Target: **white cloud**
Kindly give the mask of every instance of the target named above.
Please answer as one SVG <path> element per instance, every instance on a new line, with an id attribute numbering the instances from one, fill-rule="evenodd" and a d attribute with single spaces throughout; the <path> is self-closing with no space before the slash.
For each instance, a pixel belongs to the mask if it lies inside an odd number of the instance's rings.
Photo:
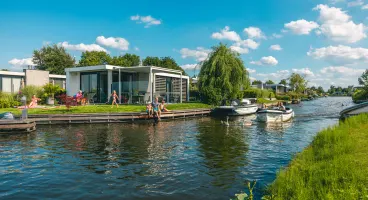
<path id="1" fill-rule="evenodd" d="M 274 38 L 278 38 L 276 39 L 281 38 L 284 37 L 280 34 L 273 33 L 272 36 Z"/>
<path id="2" fill-rule="evenodd" d="M 361 6 L 365 3 L 361 0 L 355 0 L 357 1 L 352 1 L 348 2 L 348 7 L 352 7 Z"/>
<path id="3" fill-rule="evenodd" d="M 316 59 L 319 59 L 324 60 L 333 64 L 346 64 L 363 62 L 367 62 L 368 60 L 368 49 L 364 48 L 353 48 L 348 46 L 341 45 L 337 46 L 330 46 L 316 49 L 312 49 L 306 54 Z"/>
<path id="4" fill-rule="evenodd" d="M 258 48 L 260 44 L 251 39 L 245 39 L 247 40 L 242 40 L 235 43 L 231 46 L 230 47 L 232 50 L 237 52 L 241 54 L 245 54 L 249 53 L 249 49 L 256 49 Z"/>
<path id="5" fill-rule="evenodd" d="M 269 49 L 275 51 L 281 51 L 282 49 L 280 45 L 276 44 L 277 45 L 271 45 Z"/>
<path id="6" fill-rule="evenodd" d="M 340 8 L 330 7 L 327 5 L 323 5 L 321 4 L 317 6 L 312 10 L 319 10 L 319 20 L 322 24 L 320 28 L 321 33 L 333 41 L 349 43 L 354 43 L 359 41 L 367 37 L 365 33 L 366 28 L 362 23 L 356 24 L 351 20 L 351 16 L 349 16 L 346 12 L 341 10 Z"/>
<path id="7" fill-rule="evenodd" d="M 364 10 L 368 9 L 368 4 L 367 4 L 361 7 L 363 8 L 360 9 Z"/>
<path id="8" fill-rule="evenodd" d="M 290 72 L 287 70 L 279 70 L 279 71 L 271 73 L 261 73 L 255 74 L 259 77 L 262 77 L 264 81 L 269 80 L 273 80 L 273 81 L 278 83 L 281 79 L 286 79 L 290 76 Z"/>
<path id="9" fill-rule="evenodd" d="M 312 77 L 316 75 L 308 68 L 302 68 L 300 69 L 292 69 L 292 72 L 307 76 L 308 77 Z"/>
<path id="10" fill-rule="evenodd" d="M 136 16 L 132 16 L 129 18 L 133 21 L 137 21 L 137 23 L 141 23 L 145 24 L 144 28 L 148 28 L 153 25 L 159 25 L 163 22 L 160 20 L 156 19 L 149 15 L 147 16 L 134 15 Z"/>
<path id="11" fill-rule="evenodd" d="M 312 21 L 307 21 L 303 19 L 295 21 L 292 21 L 288 23 L 284 24 L 284 27 L 290 30 L 295 34 L 300 35 L 306 35 L 310 34 L 310 32 L 314 29 L 318 28 L 319 26 L 316 22 Z"/>
<path id="12" fill-rule="evenodd" d="M 107 50 L 100 46 L 96 44 L 84 44 L 82 43 L 74 45 L 67 42 L 60 42 L 62 43 L 58 43 L 58 45 L 63 47 L 68 50 L 81 51 L 83 52 L 88 51 L 102 51 L 107 52 Z"/>
<path id="13" fill-rule="evenodd" d="M 210 49 L 206 49 L 202 47 L 197 47 L 197 49 L 193 50 L 186 48 L 182 48 L 180 51 L 182 59 L 183 58 L 194 58 L 198 61 L 203 61 L 207 58 L 208 54 L 212 51 Z"/>
<path id="14" fill-rule="evenodd" d="M 184 64 L 186 65 L 181 65 L 181 69 L 182 68 L 185 70 L 192 70 L 196 68 L 197 64 Z"/>
<path id="15" fill-rule="evenodd" d="M 32 58 L 28 58 L 20 59 L 14 58 L 7 62 L 13 66 L 11 67 L 17 69 L 22 69 L 22 68 L 30 65 L 34 66 L 35 65 L 32 60 Z"/>
<path id="16" fill-rule="evenodd" d="M 264 34 L 263 33 L 260 28 L 256 27 L 249 27 L 247 28 L 246 28 L 243 30 L 245 34 L 247 34 L 249 38 L 260 39 L 264 39 L 266 38 Z"/>
<path id="17" fill-rule="evenodd" d="M 364 69 L 356 69 L 343 66 L 329 66 L 331 67 L 326 67 L 321 69 L 319 74 L 316 74 L 316 76 L 310 78 L 309 81 L 309 85 L 321 86 L 325 88 L 325 89 L 332 85 L 345 87 L 348 85 L 358 85 L 358 77 L 366 70 Z"/>
<path id="18" fill-rule="evenodd" d="M 226 27 L 219 32 L 216 32 L 211 35 L 212 38 L 215 39 L 222 40 L 226 40 L 235 41 L 236 42 L 241 40 L 240 36 L 234 31 L 230 31 L 230 30 L 229 26 L 224 26 Z"/>
<path id="19" fill-rule="evenodd" d="M 268 57 L 263 57 L 258 61 L 251 61 L 250 64 L 258 65 L 269 66 L 273 66 L 278 64 L 278 63 L 277 59 L 271 56 L 266 56 Z"/>
<path id="20" fill-rule="evenodd" d="M 128 50 L 129 46 L 129 42 L 126 39 L 118 37 L 110 37 L 106 38 L 103 36 L 99 36 L 96 38 L 96 42 L 99 44 L 104 46 L 113 48 L 125 51 Z"/>
<path id="21" fill-rule="evenodd" d="M 137 47 L 134 47 L 135 52 L 136 51 L 140 51 L 141 50 Z"/>
<path id="22" fill-rule="evenodd" d="M 257 71 L 255 69 L 247 68 L 245 69 L 250 73 L 255 73 Z"/>
<path id="23" fill-rule="evenodd" d="M 321 69 L 320 72 L 325 75 L 330 75 L 337 76 L 335 75 L 348 76 L 356 76 L 357 78 L 366 70 L 364 69 L 358 69 L 350 68 L 343 66 L 329 66 L 331 67 L 326 67 Z"/>
<path id="24" fill-rule="evenodd" d="M 246 48 L 239 46 L 234 45 L 230 46 L 230 49 L 240 54 L 247 54 L 249 53 L 249 49 L 247 48 Z"/>

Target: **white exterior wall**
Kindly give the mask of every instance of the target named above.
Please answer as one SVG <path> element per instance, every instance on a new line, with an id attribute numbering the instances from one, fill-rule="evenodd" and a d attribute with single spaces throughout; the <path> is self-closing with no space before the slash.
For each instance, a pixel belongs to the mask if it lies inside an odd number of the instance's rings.
<path id="1" fill-rule="evenodd" d="M 66 91 L 68 96 L 72 96 L 76 94 L 80 89 L 80 72 L 71 72 L 67 71 L 66 74 Z"/>

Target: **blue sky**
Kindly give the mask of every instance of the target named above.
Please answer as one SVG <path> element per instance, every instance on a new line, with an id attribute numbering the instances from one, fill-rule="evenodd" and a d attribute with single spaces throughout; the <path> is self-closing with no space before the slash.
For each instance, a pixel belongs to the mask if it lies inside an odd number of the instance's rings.
<path id="1" fill-rule="evenodd" d="M 194 74 L 193 66 L 205 58 L 211 47 L 221 42 L 225 43 L 235 51 L 240 53 L 246 67 L 250 69 L 250 76 L 255 79 L 264 80 L 271 79 L 275 81 L 286 78 L 293 72 L 305 74 L 311 85 L 322 85 L 327 88 L 330 84 L 345 86 L 357 83 L 358 76 L 367 68 L 368 56 L 367 28 L 368 0 L 307 0 L 303 1 L 287 0 L 226 1 L 166 1 L 91 1 L 65 0 L 54 4 L 44 0 L 24 1 L 4 1 L 0 2 L 0 30 L 1 50 L 0 59 L 1 67 L 13 70 L 21 70 L 23 66 L 29 64 L 34 49 L 40 49 L 42 45 L 54 43 L 64 46 L 78 60 L 83 50 L 106 50 L 112 55 L 119 55 L 127 52 L 138 54 L 143 58 L 147 56 L 171 56 L 192 75 Z"/>

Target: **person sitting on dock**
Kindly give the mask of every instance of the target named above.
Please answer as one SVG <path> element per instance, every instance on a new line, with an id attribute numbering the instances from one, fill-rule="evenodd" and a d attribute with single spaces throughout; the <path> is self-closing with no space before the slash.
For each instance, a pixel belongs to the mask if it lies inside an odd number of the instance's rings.
<path id="1" fill-rule="evenodd" d="M 37 106 L 38 105 L 38 101 L 42 99 L 37 98 L 36 95 L 33 95 L 32 98 L 32 100 L 29 105 L 29 108 L 33 108 Z"/>
<path id="2" fill-rule="evenodd" d="M 149 118 L 151 118 L 153 114 L 152 106 L 151 102 L 147 102 L 149 103 L 146 105 L 146 111 L 148 115 Z"/>
<path id="3" fill-rule="evenodd" d="M 161 113 L 160 108 L 159 110 L 160 105 L 158 101 L 158 97 L 157 96 L 152 104 L 153 113 L 157 116 L 158 120 L 160 120 L 160 117 Z"/>
<path id="4" fill-rule="evenodd" d="M 119 98 L 118 95 L 117 95 L 115 90 L 114 90 L 111 96 L 112 98 L 112 107 L 110 108 L 113 108 L 113 105 L 116 104 L 117 109 L 118 107 L 117 99 Z"/>
<path id="5" fill-rule="evenodd" d="M 171 110 L 169 110 L 165 107 L 166 105 L 164 100 L 162 100 L 162 101 L 159 107 L 160 107 L 160 111 L 163 112 L 167 112 Z"/>

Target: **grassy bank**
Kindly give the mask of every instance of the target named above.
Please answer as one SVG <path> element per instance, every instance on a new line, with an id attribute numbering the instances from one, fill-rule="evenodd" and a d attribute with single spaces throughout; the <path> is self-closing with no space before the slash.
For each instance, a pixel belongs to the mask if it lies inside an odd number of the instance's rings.
<path id="1" fill-rule="evenodd" d="M 324 130 L 317 135 L 310 146 L 296 156 L 287 168 L 279 173 L 274 183 L 269 186 L 269 193 L 276 197 L 272 199 L 314 199 L 368 199 L 368 115 L 360 115 L 348 119 L 335 127 Z"/>
<path id="2" fill-rule="evenodd" d="M 115 107 L 111 108 L 111 105 L 88 105 L 86 106 L 77 106 L 71 107 L 69 111 L 65 106 L 58 107 L 38 108 L 29 109 L 28 114 L 68 114 L 89 113 L 105 113 L 128 112 L 145 112 L 145 105 L 121 105 L 117 108 Z M 170 110 L 177 110 L 192 109 L 207 108 L 211 108 L 211 106 L 206 104 L 200 103 L 183 103 L 181 104 L 168 104 L 167 107 Z M 7 112 L 11 112 L 16 115 L 21 115 L 21 109 L 13 108 L 1 108 L 0 113 Z"/>

